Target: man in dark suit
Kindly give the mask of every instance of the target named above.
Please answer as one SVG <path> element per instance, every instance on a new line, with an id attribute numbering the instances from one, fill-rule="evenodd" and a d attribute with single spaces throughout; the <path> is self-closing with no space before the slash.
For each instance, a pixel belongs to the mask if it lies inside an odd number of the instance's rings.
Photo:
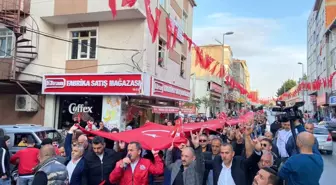
<path id="1" fill-rule="evenodd" d="M 203 154 L 205 162 L 210 161 L 212 161 L 215 157 L 219 155 L 221 146 L 223 142 L 222 141 L 219 137 L 218 138 L 214 138 L 211 142 L 211 148 L 212 152 L 204 152 Z M 205 169 L 203 180 L 203 185 L 213 185 L 213 171 L 208 169 Z"/>
<path id="2" fill-rule="evenodd" d="M 262 155 L 260 143 L 255 145 L 255 150 L 251 156 L 247 159 L 240 156 L 235 156 L 232 145 L 226 143 L 221 146 L 220 156 L 216 156 L 212 162 L 213 163 L 206 163 L 206 169 L 213 169 L 213 185 L 248 185 L 247 176 L 247 169 L 252 166 L 258 163 Z"/>
<path id="3" fill-rule="evenodd" d="M 84 158 L 82 158 L 85 150 L 83 146 L 77 144 L 72 147 L 71 159 L 66 165 L 69 176 L 69 185 L 81 185 L 82 183 L 82 176 L 84 169 Z"/>

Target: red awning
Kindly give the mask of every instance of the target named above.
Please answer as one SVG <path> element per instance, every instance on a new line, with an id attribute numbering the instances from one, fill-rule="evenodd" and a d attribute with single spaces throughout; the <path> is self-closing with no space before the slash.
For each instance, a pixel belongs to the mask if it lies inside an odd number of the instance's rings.
<path id="1" fill-rule="evenodd" d="M 167 113 L 177 113 L 179 112 L 179 108 L 178 107 L 174 107 L 160 106 L 152 106 L 152 113 L 158 113 L 156 114 Z"/>

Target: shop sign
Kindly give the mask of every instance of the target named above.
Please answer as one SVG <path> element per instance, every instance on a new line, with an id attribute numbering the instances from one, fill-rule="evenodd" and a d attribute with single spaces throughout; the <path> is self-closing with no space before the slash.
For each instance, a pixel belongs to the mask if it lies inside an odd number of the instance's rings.
<path id="1" fill-rule="evenodd" d="M 177 113 L 179 112 L 179 108 L 177 107 L 164 107 L 156 106 L 152 106 L 152 113 L 158 113 L 156 114 L 167 113 Z"/>
<path id="2" fill-rule="evenodd" d="M 92 111 L 93 107 L 91 106 L 86 106 L 83 104 L 81 104 L 71 103 L 68 108 L 69 113 L 73 114 L 78 112 L 83 113 L 93 113 Z"/>
<path id="3" fill-rule="evenodd" d="M 151 88 L 152 86 L 151 95 L 152 96 L 160 97 L 164 98 L 177 100 L 184 101 L 189 101 L 190 97 L 190 90 L 185 89 L 169 83 L 158 80 L 154 78 L 152 78 L 152 83 Z"/>
<path id="4" fill-rule="evenodd" d="M 336 96 L 330 96 L 329 99 L 329 104 L 332 105 L 336 105 Z"/>
<path id="5" fill-rule="evenodd" d="M 221 86 L 221 85 L 218 84 L 213 82 L 210 82 L 210 90 L 215 92 L 218 93 L 222 93 L 223 89 Z"/>
<path id="6" fill-rule="evenodd" d="M 122 73 L 124 74 L 56 74 L 44 75 L 42 85 L 42 93 L 45 94 L 92 94 L 125 95 L 135 95 L 142 94 L 143 81 L 142 74 L 138 73 L 132 74 Z"/>

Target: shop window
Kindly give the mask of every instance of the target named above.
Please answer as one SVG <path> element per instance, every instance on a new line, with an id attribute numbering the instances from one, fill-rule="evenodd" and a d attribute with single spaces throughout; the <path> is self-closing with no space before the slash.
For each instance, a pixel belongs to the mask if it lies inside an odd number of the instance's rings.
<path id="1" fill-rule="evenodd" d="M 183 78 L 185 78 L 185 67 L 186 57 L 182 56 L 181 56 L 180 71 L 180 76 Z"/>
<path id="2" fill-rule="evenodd" d="M 159 41 L 158 48 L 158 64 L 159 66 L 164 68 L 166 64 L 166 45 L 165 40 L 164 42 L 161 38 Z"/>
<path id="3" fill-rule="evenodd" d="M 76 122 L 77 124 L 77 120 L 78 114 L 80 114 L 81 122 L 81 126 L 86 126 L 86 122 L 90 119 L 92 119 L 96 122 L 99 122 L 102 118 L 101 113 L 102 115 L 102 96 L 60 96 L 59 118 L 58 129 L 62 129 L 69 128 Z"/>
<path id="4" fill-rule="evenodd" d="M 37 140 L 36 139 L 32 134 L 28 133 L 15 133 L 14 136 L 14 142 L 13 146 L 16 147 L 26 147 L 26 146 L 19 145 L 21 141 L 26 140 L 24 139 L 30 138 L 34 139 L 35 143 L 37 143 Z"/>
<path id="5" fill-rule="evenodd" d="M 88 30 L 86 31 L 72 31 L 71 34 L 71 42 L 72 40 L 71 47 L 71 54 L 70 58 L 73 59 L 95 59 L 96 57 L 96 51 L 97 35 L 97 31 L 95 30 Z"/>
<path id="6" fill-rule="evenodd" d="M 0 29 L 0 57 L 3 58 L 7 57 L 11 57 L 13 46 L 13 32 L 11 30 L 5 29 Z"/>

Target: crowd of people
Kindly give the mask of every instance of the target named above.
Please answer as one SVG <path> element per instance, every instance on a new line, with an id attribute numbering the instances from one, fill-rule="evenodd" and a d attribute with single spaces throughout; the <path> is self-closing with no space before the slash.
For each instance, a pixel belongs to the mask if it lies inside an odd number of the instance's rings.
<path id="1" fill-rule="evenodd" d="M 45 138 L 40 149 L 35 147 L 35 141 L 31 138 L 27 138 L 21 143 L 27 147 L 10 156 L 8 150 L 9 136 L 0 137 L 0 153 L 1 159 L 0 178 L 0 185 L 6 185 L 12 183 L 10 164 L 18 166 L 18 177 L 15 182 L 20 185 L 136 185 L 279 185 L 318 185 L 323 169 L 323 160 L 318 150 L 318 143 L 313 134 L 314 125 L 308 122 L 303 125 L 298 121 L 294 121 L 298 135 L 292 136 L 289 120 L 285 120 L 281 123 L 276 122 L 272 124 L 278 125 L 277 129 L 267 129 L 266 124 L 267 120 L 265 115 L 257 113 L 253 120 L 233 126 L 224 126 L 219 132 L 212 132 L 203 128 L 197 132 L 191 132 L 186 134 L 189 139 L 187 143 L 182 143 L 177 146 L 172 143 L 171 147 L 165 150 L 144 150 L 135 137 L 133 142 L 127 143 L 120 141 L 112 141 L 96 136 L 91 139 L 80 131 L 77 125 L 72 126 L 66 135 L 64 146 L 58 146 L 57 142 Z M 165 124 L 173 127 L 174 121 L 165 120 Z M 104 131 L 104 125 L 99 125 L 99 130 Z M 112 129 L 113 134 L 120 131 L 117 129 Z M 200 118 L 200 122 L 207 121 Z"/>

